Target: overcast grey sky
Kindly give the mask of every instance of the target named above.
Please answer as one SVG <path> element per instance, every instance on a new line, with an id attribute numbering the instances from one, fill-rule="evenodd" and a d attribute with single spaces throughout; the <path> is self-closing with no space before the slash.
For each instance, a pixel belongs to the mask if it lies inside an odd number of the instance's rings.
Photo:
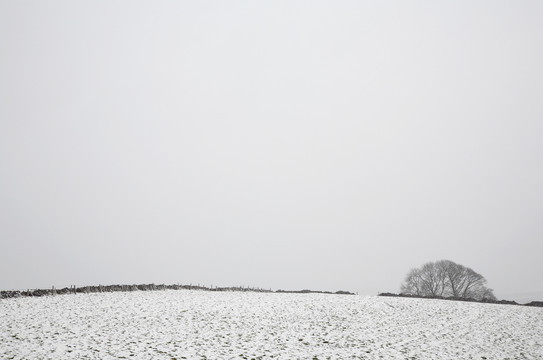
<path id="1" fill-rule="evenodd" d="M 0 2 L 0 290 L 122 283 L 197 283 L 222 286 L 243 285 L 290 289 L 348 290 L 373 295 L 380 291 L 397 291 L 407 271 L 430 260 L 449 259 L 483 273 L 499 298 L 518 299 L 543 298 L 543 2 L 535 1 L 11 1 Z"/>

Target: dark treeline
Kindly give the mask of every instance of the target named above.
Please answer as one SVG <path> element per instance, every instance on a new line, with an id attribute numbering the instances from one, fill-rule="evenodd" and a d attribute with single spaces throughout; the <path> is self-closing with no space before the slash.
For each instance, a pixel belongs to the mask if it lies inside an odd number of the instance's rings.
<path id="1" fill-rule="evenodd" d="M 111 292 L 149 291 L 168 290 L 200 290 L 204 291 L 233 292 L 251 292 L 274 293 L 296 293 L 305 294 L 309 293 L 332 294 L 345 294 L 354 295 L 353 293 L 345 291 L 340 291 L 334 292 L 305 290 L 295 291 L 289 291 L 281 290 L 273 291 L 270 289 L 266 289 L 251 287 L 240 286 L 236 287 L 208 287 L 200 285 L 182 285 L 178 284 L 170 285 L 141 284 L 139 285 L 108 285 L 88 286 L 80 287 L 72 286 L 60 289 L 53 287 L 50 289 L 38 289 L 22 291 L 0 291 L 0 299 L 24 297 L 36 297 L 57 295 L 76 294 Z"/>
<path id="2" fill-rule="evenodd" d="M 479 300 L 472 298 L 451 297 L 433 296 L 427 296 L 407 294 L 379 293 L 378 296 L 393 297 L 415 298 L 428 299 L 450 300 L 455 301 L 473 302 L 482 303 L 498 304 L 513 305 L 526 306 L 539 307 L 543 307 L 543 301 L 533 301 L 529 303 L 524 304 L 520 304 L 514 301 L 506 300 L 485 299 Z"/>
<path id="3" fill-rule="evenodd" d="M 286 290 L 278 290 L 274 292 L 277 293 L 287 293 L 308 294 L 328 294 L 347 295 L 355 295 L 354 293 L 346 291 L 328 292 L 330 291 L 319 291 L 309 290 L 305 289 L 305 290 L 294 291 Z"/>

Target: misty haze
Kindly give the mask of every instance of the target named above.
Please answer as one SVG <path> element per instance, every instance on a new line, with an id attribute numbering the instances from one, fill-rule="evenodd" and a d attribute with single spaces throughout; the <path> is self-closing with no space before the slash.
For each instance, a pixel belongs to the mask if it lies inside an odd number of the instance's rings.
<path id="1" fill-rule="evenodd" d="M 543 66 L 543 3 L 535 1 L 428 2 L 302 1 L 46 1 L 0 0 L 0 337 L 0 358 L 188 358 L 477 358 L 537 358 L 543 356 L 543 313 L 540 307 L 508 304 L 542 305 L 543 297 Z"/>

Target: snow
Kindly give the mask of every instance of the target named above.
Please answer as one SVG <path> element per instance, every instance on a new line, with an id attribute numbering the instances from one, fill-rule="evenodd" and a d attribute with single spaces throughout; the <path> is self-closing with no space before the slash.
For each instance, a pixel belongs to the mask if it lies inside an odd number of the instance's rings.
<path id="1" fill-rule="evenodd" d="M 416 299 L 314 294 L 286 294 L 169 290 L 162 291 L 83 294 L 0 300 L 0 359 L 223 359 L 262 359 L 267 358 L 346 359 L 543 359 L 543 308 Z"/>

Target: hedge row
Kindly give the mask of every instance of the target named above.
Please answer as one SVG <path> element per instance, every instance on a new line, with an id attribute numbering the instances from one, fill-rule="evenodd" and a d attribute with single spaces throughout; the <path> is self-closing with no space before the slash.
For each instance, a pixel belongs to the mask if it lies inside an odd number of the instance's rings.
<path id="1" fill-rule="evenodd" d="M 543 301 L 533 301 L 529 303 L 524 304 L 520 304 L 514 301 L 506 300 L 496 300 L 484 299 L 479 301 L 471 298 L 446 297 L 434 296 L 426 296 L 405 294 L 383 293 L 379 293 L 378 296 L 393 297 L 415 298 L 430 299 L 448 300 L 457 301 L 471 302 L 486 303 L 498 304 L 515 305 L 527 306 L 538 307 L 543 307 Z"/>

